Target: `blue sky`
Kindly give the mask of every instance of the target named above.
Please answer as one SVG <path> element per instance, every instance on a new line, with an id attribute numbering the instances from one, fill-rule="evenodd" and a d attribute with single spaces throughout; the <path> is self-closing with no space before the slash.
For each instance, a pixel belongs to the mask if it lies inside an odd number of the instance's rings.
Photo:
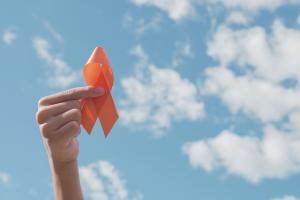
<path id="1" fill-rule="evenodd" d="M 106 140 L 98 124 L 90 137 L 83 130 L 80 139 L 80 171 L 86 199 L 97 200 L 113 199 L 118 200 L 167 199 L 186 200 L 230 200 L 234 199 L 257 200 L 297 200 L 300 196 L 300 126 L 300 1 L 268 0 L 235 0 L 150 0 L 102 1 L 98 0 L 82 1 L 23 1 L 1 1 L 0 12 L 0 46 L 1 102 L 0 179 L 0 199 L 6 200 L 23 199 L 52 199 L 51 180 L 47 159 L 35 120 L 38 99 L 42 96 L 73 87 L 84 85 L 81 70 L 95 46 L 105 46 L 115 74 L 113 93 L 120 115 L 120 119 Z"/>

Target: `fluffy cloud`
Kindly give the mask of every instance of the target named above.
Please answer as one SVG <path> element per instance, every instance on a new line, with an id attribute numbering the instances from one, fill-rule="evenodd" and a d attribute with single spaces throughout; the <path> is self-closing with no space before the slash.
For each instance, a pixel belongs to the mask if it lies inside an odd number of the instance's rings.
<path id="1" fill-rule="evenodd" d="M 49 69 L 47 73 L 47 83 L 50 87 L 63 88 L 69 87 L 69 86 L 73 84 L 79 80 L 79 73 L 75 71 L 60 57 L 50 52 L 51 46 L 50 42 L 44 38 L 40 37 L 35 37 L 33 40 L 33 46 L 35 50 L 38 57 L 45 62 L 46 62 L 49 67 Z"/>
<path id="2" fill-rule="evenodd" d="M 1 172 L 0 170 L 0 183 L 4 184 L 5 185 L 9 184 L 11 180 L 11 178 L 9 174 L 5 172 Z"/>
<path id="3" fill-rule="evenodd" d="M 238 30 L 231 29 L 225 26 L 221 26 L 216 32 L 208 45 L 208 54 L 215 59 L 219 61 L 223 65 L 229 65 L 233 63 L 243 68 L 249 67 L 254 70 L 257 76 L 268 79 L 275 82 L 280 82 L 292 78 L 300 80 L 300 66 L 299 68 L 300 58 L 298 54 L 300 50 L 300 30 L 287 28 L 281 21 L 277 20 L 273 23 L 272 32 L 269 34 L 263 27 L 255 27 Z"/>
<path id="4" fill-rule="evenodd" d="M 224 169 L 230 174 L 241 176 L 252 183 L 257 183 L 265 179 L 270 179 L 274 178 L 281 179 L 300 172 L 300 128 L 299 124 L 300 116 L 300 78 L 299 57 L 296 52 L 300 52 L 300 31 L 286 27 L 281 21 L 275 19 L 271 32 L 267 32 L 264 28 L 260 27 L 237 29 L 232 29 L 225 25 L 221 25 L 212 36 L 212 40 L 208 42 L 208 54 L 218 62 L 221 67 L 207 68 L 205 72 L 206 77 L 200 87 L 204 94 L 214 95 L 219 97 L 232 113 L 242 112 L 247 115 L 259 119 L 263 124 L 262 136 L 252 135 L 243 135 L 225 130 L 215 137 L 208 139 L 187 143 L 183 146 L 183 150 L 188 157 L 191 165 L 195 168 L 200 168 L 208 172 L 214 171 L 218 169 Z"/>
<path id="5" fill-rule="evenodd" d="M 286 195 L 286 196 L 278 198 L 271 199 L 274 200 L 300 200 L 296 197 L 291 195 Z"/>
<path id="6" fill-rule="evenodd" d="M 219 96 L 228 107 L 234 113 L 241 111 L 252 116 L 255 116 L 263 122 L 277 122 L 281 120 L 292 112 L 300 109 L 300 87 L 299 83 L 300 79 L 300 60 L 297 52 L 300 52 L 300 31 L 288 28 L 283 25 L 281 21 L 275 20 L 270 34 L 263 27 L 257 27 L 235 30 L 229 28 L 223 25 L 216 31 L 208 45 L 208 54 L 222 65 L 227 67 L 207 68 L 206 73 L 207 78 L 204 82 L 202 90 L 207 94 Z M 239 68 L 238 73 L 230 68 Z"/>
<path id="7" fill-rule="evenodd" d="M 158 136 L 162 134 L 164 130 L 170 128 L 173 121 L 191 120 L 194 121 L 200 119 L 204 114 L 204 106 L 202 102 L 198 100 L 198 95 L 196 86 L 190 81 L 188 79 L 182 78 L 178 72 L 172 69 L 159 68 L 149 62 L 147 54 L 144 51 L 141 46 L 138 46 L 132 51 L 139 59 L 138 63 L 136 67 L 136 71 L 133 76 L 124 78 L 121 82 L 123 89 L 125 92 L 125 98 L 122 99 L 121 104 L 120 115 L 123 123 L 129 125 L 146 126 L 155 131 L 151 131 Z"/>
<path id="8" fill-rule="evenodd" d="M 11 45 L 16 39 L 17 38 L 17 34 L 13 31 L 9 30 L 7 30 L 3 33 L 2 38 L 3 42 L 7 45 Z"/>
<path id="9" fill-rule="evenodd" d="M 300 173 L 300 130 L 293 130 L 286 132 L 277 129 L 271 126 L 269 126 L 264 129 L 264 134 L 262 138 L 254 136 L 241 136 L 235 133 L 228 131 L 224 131 L 214 138 L 187 143 L 183 146 L 183 150 L 188 157 L 189 157 L 190 163 L 194 168 L 201 168 L 208 172 L 210 172 L 223 167 L 228 173 L 241 176 L 252 183 L 258 183 L 264 179 L 277 178 L 283 178 L 296 173 Z"/>
<path id="10" fill-rule="evenodd" d="M 274 122 L 279 121 L 284 117 L 285 117 L 295 110 L 300 110 L 300 87 L 292 88 L 286 88 L 280 84 L 276 84 L 266 79 L 257 78 L 251 74 L 239 76 L 235 75 L 232 71 L 225 67 L 217 67 L 215 68 L 208 68 L 206 71 L 206 78 L 203 88 L 200 89 L 207 94 L 219 96 L 223 102 L 227 105 L 232 113 L 243 112 L 251 116 L 255 116 L 263 122 Z"/>
<path id="11" fill-rule="evenodd" d="M 118 200 L 127 200 L 131 199 L 136 200 L 141 200 L 143 199 L 141 194 L 134 195 L 133 197 L 129 197 L 129 193 L 126 185 L 126 181 L 120 177 L 120 175 L 118 171 L 112 164 L 107 161 L 101 161 L 93 163 L 86 166 L 80 167 L 80 174 L 81 182 L 83 186 L 84 193 L 87 198 L 93 200 L 107 200 L 111 199 Z"/>

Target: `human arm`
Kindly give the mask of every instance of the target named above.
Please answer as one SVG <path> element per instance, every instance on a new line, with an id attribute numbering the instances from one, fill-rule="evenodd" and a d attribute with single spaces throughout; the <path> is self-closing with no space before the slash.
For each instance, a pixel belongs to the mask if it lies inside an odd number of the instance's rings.
<path id="1" fill-rule="evenodd" d="M 80 185 L 77 159 L 79 152 L 79 144 L 77 138 L 80 133 L 81 116 L 80 107 L 80 99 L 102 96 L 104 93 L 103 89 L 99 88 L 85 87 L 80 88 L 76 88 L 48 96 L 42 98 L 39 102 L 36 117 L 47 153 L 51 171 L 55 196 L 55 200 L 82 200 L 83 198 Z"/>

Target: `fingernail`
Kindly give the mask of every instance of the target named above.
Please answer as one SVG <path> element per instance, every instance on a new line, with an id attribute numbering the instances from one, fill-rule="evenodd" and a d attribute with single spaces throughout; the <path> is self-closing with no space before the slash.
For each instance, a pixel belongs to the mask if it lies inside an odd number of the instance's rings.
<path id="1" fill-rule="evenodd" d="M 94 93 L 98 95 L 103 95 L 104 93 L 104 89 L 102 88 L 94 88 Z"/>

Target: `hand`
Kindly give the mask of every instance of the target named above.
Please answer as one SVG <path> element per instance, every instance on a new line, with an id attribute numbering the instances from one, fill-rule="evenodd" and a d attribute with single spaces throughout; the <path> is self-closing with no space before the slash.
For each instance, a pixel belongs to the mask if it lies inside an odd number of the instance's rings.
<path id="1" fill-rule="evenodd" d="M 100 88 L 84 87 L 80 88 L 76 88 L 45 97 L 40 100 L 38 104 L 38 111 L 36 115 L 36 119 L 39 125 L 41 134 L 48 154 L 51 170 L 55 195 L 55 200 L 83 200 L 79 178 L 77 159 L 79 152 L 79 145 L 77 137 L 80 133 L 81 115 L 80 107 L 81 108 L 80 103 L 81 99 L 101 96 L 104 94 L 104 90 Z"/>
<path id="2" fill-rule="evenodd" d="M 36 119 L 39 125 L 41 134 L 50 160 L 55 164 L 62 164 L 71 162 L 76 160 L 79 153 L 79 145 L 77 137 L 80 133 L 81 115 L 80 106 L 80 100 L 84 98 L 96 97 L 104 95 L 104 90 L 101 88 L 83 87 L 81 88 L 76 88 L 62 92 L 52 95 L 44 97 L 39 101 L 38 106 L 38 111 L 36 115 Z"/>

